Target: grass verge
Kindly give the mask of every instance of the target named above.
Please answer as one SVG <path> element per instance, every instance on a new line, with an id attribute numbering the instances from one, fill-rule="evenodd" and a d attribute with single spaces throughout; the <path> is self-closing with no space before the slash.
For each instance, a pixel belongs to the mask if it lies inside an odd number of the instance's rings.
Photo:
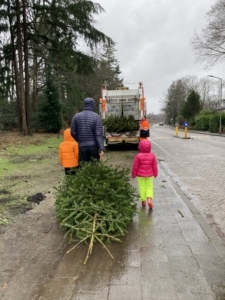
<path id="1" fill-rule="evenodd" d="M 63 140 L 63 136 L 54 134 L 37 134 L 32 136 L 26 137 L 21 136 L 16 133 L 10 133 L 6 134 L 0 134 L 0 188 L 0 224 L 6 224 L 8 220 L 12 220 L 19 213 L 23 213 L 33 208 L 35 204 L 27 201 L 28 196 L 30 196 L 36 193 L 50 193 L 51 189 L 60 182 L 63 173 L 62 168 L 59 163 L 58 154 L 58 149 L 59 145 Z"/>

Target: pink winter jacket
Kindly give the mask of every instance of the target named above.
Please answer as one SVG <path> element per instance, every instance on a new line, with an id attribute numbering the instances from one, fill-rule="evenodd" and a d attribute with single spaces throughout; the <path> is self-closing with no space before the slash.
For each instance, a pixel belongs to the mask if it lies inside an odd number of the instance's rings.
<path id="1" fill-rule="evenodd" d="M 133 162 L 132 171 L 132 177 L 135 178 L 136 176 L 141 177 L 153 177 L 151 176 L 157 177 L 158 175 L 158 169 L 157 162 L 155 154 L 151 152 L 151 144 L 149 140 L 145 139 L 141 141 L 140 142 L 138 147 L 140 152 L 136 155 Z"/>

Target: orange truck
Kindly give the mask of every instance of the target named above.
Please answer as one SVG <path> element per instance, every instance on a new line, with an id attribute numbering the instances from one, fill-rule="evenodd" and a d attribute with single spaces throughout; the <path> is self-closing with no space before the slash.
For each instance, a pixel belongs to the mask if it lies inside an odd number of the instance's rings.
<path id="1" fill-rule="evenodd" d="M 107 89 L 107 84 L 103 84 L 101 92 L 101 97 L 99 107 L 100 114 L 102 119 L 103 120 L 110 116 L 124 116 L 126 117 L 133 116 L 135 120 L 139 123 L 142 117 L 146 115 L 147 109 L 146 100 L 144 96 L 144 89 L 143 85 L 140 81 L 136 89 L 130 89 L 127 87 L 119 87 L 115 89 Z M 139 130 L 135 131 L 129 131 L 117 133 L 115 132 L 108 132 L 105 125 L 103 131 L 104 138 L 104 142 L 105 146 L 116 144 L 138 144 L 140 135 Z"/>

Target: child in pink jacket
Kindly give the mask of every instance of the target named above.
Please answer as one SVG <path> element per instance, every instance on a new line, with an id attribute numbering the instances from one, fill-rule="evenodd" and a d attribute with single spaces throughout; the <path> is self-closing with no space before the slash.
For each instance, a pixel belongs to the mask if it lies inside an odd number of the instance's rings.
<path id="1" fill-rule="evenodd" d="M 141 140 L 138 147 L 140 152 L 136 155 L 133 162 L 132 171 L 132 176 L 133 178 L 137 177 L 140 199 L 142 202 L 142 206 L 145 207 L 146 205 L 146 200 L 147 200 L 149 208 L 152 209 L 153 207 L 153 203 L 152 203 L 154 192 L 154 184 L 153 179 L 158 176 L 158 169 L 157 160 L 155 154 L 151 152 L 151 144 L 149 140 L 147 139 L 143 139 L 145 140 Z"/>

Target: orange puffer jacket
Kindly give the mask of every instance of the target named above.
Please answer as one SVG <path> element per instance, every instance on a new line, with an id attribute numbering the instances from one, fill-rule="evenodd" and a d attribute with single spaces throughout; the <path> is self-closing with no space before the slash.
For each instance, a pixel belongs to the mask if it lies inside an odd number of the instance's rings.
<path id="1" fill-rule="evenodd" d="M 70 128 L 69 128 L 64 131 L 64 142 L 62 142 L 59 146 L 59 159 L 61 164 L 64 168 L 68 168 L 77 167 L 78 165 L 78 144 L 73 138 L 71 135 Z"/>

